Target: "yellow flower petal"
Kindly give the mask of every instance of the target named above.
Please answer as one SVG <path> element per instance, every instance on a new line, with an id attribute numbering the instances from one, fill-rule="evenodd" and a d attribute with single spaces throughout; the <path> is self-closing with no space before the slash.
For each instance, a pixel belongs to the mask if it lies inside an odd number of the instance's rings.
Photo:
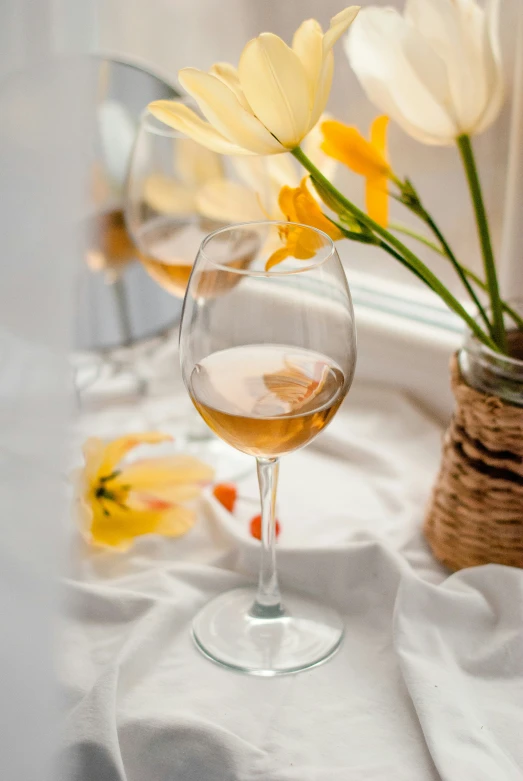
<path id="1" fill-rule="evenodd" d="M 110 442 L 106 445 L 102 461 L 98 472 L 101 477 L 106 476 L 113 473 L 121 460 L 127 453 L 135 447 L 142 444 L 155 444 L 171 440 L 171 436 L 158 432 L 143 432 L 121 437 Z"/>
<path id="2" fill-rule="evenodd" d="M 130 485 L 133 491 L 147 490 L 155 491 L 156 487 L 194 483 L 205 484 L 211 481 L 214 475 L 213 469 L 203 462 L 191 456 L 177 455 L 168 457 L 142 460 L 123 466 L 113 485 Z"/>
<path id="3" fill-rule="evenodd" d="M 210 124 L 206 122 L 187 106 L 183 104 L 167 100 L 158 100 L 149 104 L 148 108 L 152 115 L 168 126 L 188 136 L 198 143 L 216 152 L 223 154 L 249 154 L 250 152 L 227 139 Z"/>
<path id="4" fill-rule="evenodd" d="M 264 33 L 247 44 L 241 55 L 238 72 L 229 63 L 217 63 L 208 74 L 192 68 L 180 70 L 179 82 L 195 99 L 210 125 L 203 122 L 186 107 L 164 101 L 156 101 L 149 107 L 159 118 L 210 148 L 224 153 L 227 142 L 242 147 L 244 153 L 272 155 L 297 147 L 315 124 L 325 108 L 332 81 L 333 67 L 332 47 L 354 19 L 359 9 L 353 5 L 332 18 L 330 28 L 324 36 L 320 24 L 310 19 L 301 26 L 294 37 L 293 48 L 288 47 L 282 39 L 270 33 Z"/>
<path id="5" fill-rule="evenodd" d="M 268 158 L 265 162 L 266 174 L 269 179 L 271 188 L 276 188 L 276 193 L 279 194 L 281 187 L 286 185 L 292 187 L 298 186 L 299 182 L 299 170 L 293 157 L 288 153 Z"/>
<path id="6" fill-rule="evenodd" d="M 145 509 L 154 507 L 154 502 L 159 502 L 171 506 L 196 499 L 201 495 L 205 487 L 204 483 L 188 483 L 190 484 L 169 485 L 155 486 L 153 494 L 133 490 L 128 496 L 127 503 L 130 508 Z"/>
<path id="7" fill-rule="evenodd" d="M 158 534 L 171 537 L 177 537 L 182 535 L 189 531 L 195 523 L 196 515 L 194 511 L 189 508 L 178 505 L 168 512 L 163 514 L 155 531 Z"/>
<path id="8" fill-rule="evenodd" d="M 382 115 L 375 118 L 371 125 L 370 134 L 371 144 L 382 157 L 385 161 L 388 159 L 387 148 L 387 132 L 389 121 L 389 117 L 385 115 Z"/>
<path id="9" fill-rule="evenodd" d="M 310 127 L 311 102 L 308 77 L 298 56 L 281 38 L 270 33 L 265 33 L 247 43 L 242 53 L 239 65 L 239 73 L 242 89 L 254 113 L 266 127 L 270 128 L 272 133 L 285 148 L 291 149 L 299 145 Z"/>
<path id="10" fill-rule="evenodd" d="M 274 267 L 279 264 L 292 255 L 292 252 L 286 247 L 282 247 L 272 253 L 265 265 L 265 270 L 270 271 Z"/>
<path id="11" fill-rule="evenodd" d="M 212 66 L 209 72 L 210 74 L 218 77 L 233 91 L 241 105 L 248 111 L 250 112 L 251 108 L 243 93 L 241 86 L 237 69 L 232 64 L 221 62 Z"/>
<path id="12" fill-rule="evenodd" d="M 307 187 L 307 178 L 304 178 L 295 192 L 294 200 L 296 213 L 297 221 L 303 224 L 309 225 L 322 231 L 335 241 L 343 238 L 343 234 L 323 213 L 320 206 L 310 193 Z"/>
<path id="13" fill-rule="evenodd" d="M 388 224 L 389 195 L 388 192 L 388 176 L 369 176 L 366 181 L 366 207 L 368 215 L 385 228 Z"/>
<path id="14" fill-rule="evenodd" d="M 323 54 L 323 32 L 320 24 L 315 19 L 310 19 L 303 22 L 295 33 L 292 42 L 292 48 L 301 61 L 307 76 L 308 81 L 311 105 L 311 107 L 314 103 L 324 59 Z"/>
<path id="15" fill-rule="evenodd" d="M 340 122 L 332 120 L 322 123 L 322 129 L 324 136 L 324 141 L 321 147 L 325 153 L 343 163 L 356 173 L 365 176 L 385 175 L 390 172 L 390 168 L 385 158 L 374 146 L 363 137 L 357 128 L 347 126 Z"/>
<path id="16" fill-rule="evenodd" d="M 241 184 L 226 180 L 215 180 L 209 182 L 200 189 L 196 198 L 196 204 L 199 212 L 208 218 L 228 224 L 233 223 L 254 221 L 264 219 L 265 215 L 262 210 L 258 194 L 249 188 Z"/>
<path id="17" fill-rule="evenodd" d="M 180 83 L 197 102 L 202 112 L 215 128 L 220 133 L 231 142 L 255 154 L 270 154 L 283 151 L 281 146 L 257 117 L 250 113 L 241 105 L 233 91 L 220 78 L 193 68 L 186 68 L 179 72 Z"/>
<path id="18" fill-rule="evenodd" d="M 293 188 L 285 185 L 281 190 L 279 198 L 279 205 L 281 210 L 289 222 L 298 222 L 294 201 L 294 196 L 297 188 Z"/>
<path id="19" fill-rule="evenodd" d="M 95 481 L 97 477 L 104 459 L 106 444 L 102 439 L 95 437 L 86 439 L 82 449 L 85 464 L 83 472 L 83 476 L 88 483 Z"/>
<path id="20" fill-rule="evenodd" d="M 353 22 L 360 10 L 360 6 L 351 6 L 343 10 L 330 19 L 330 29 L 325 33 L 323 41 L 323 47 L 325 53 L 331 50 L 334 45 Z"/>
<path id="21" fill-rule="evenodd" d="M 120 508 L 112 503 L 107 503 L 109 510 L 109 515 L 105 515 L 101 512 L 95 513 L 90 532 L 91 541 L 96 544 L 124 549 L 128 548 L 136 537 L 154 533 L 175 536 L 182 534 L 193 525 L 195 518 L 194 512 L 187 508 L 179 506 L 165 510 L 148 510 L 140 511 Z"/>
<path id="22" fill-rule="evenodd" d="M 193 189 L 161 174 L 152 174 L 146 178 L 144 185 L 144 199 L 147 205 L 153 209 L 163 214 L 177 214 L 179 215 L 190 214 L 194 212 L 196 204 L 195 194 Z"/>
<path id="23" fill-rule="evenodd" d="M 332 84 L 334 69 L 334 57 L 331 49 L 324 58 L 322 68 L 319 76 L 315 101 L 311 117 L 311 126 L 316 124 L 326 108 Z"/>
<path id="24" fill-rule="evenodd" d="M 343 239 L 343 233 L 323 214 L 319 205 L 307 188 L 307 177 L 305 177 L 298 188 L 283 187 L 280 193 L 279 202 L 280 208 L 290 224 L 284 231 L 285 246 L 274 251 L 266 263 L 265 269 L 268 271 L 279 263 L 290 257 L 304 260 L 312 258 L 322 245 L 322 239 L 316 234 L 291 223 L 298 223 L 312 227 L 322 231 L 335 240 Z"/>
<path id="25" fill-rule="evenodd" d="M 189 138 L 178 138 L 175 144 L 175 169 L 183 183 L 189 188 L 199 187 L 207 181 L 224 176 L 224 169 L 222 156 L 206 148 Z"/>

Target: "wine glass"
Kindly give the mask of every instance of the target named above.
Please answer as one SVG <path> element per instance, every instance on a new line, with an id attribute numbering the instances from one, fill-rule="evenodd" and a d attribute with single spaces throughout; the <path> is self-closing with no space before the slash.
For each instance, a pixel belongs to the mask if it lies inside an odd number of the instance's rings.
<path id="1" fill-rule="evenodd" d="M 248 172 L 256 174 L 251 187 L 235 178 L 235 168 L 245 164 L 211 151 L 163 124 L 146 109 L 142 115 L 131 157 L 126 188 L 125 207 L 126 226 L 138 250 L 139 259 L 151 277 L 173 296 L 173 308 L 179 312 L 198 249 L 205 236 L 218 227 L 247 218 L 263 216 L 266 183 L 263 160 L 253 159 Z M 250 461 L 214 436 L 190 407 L 190 416 L 178 416 L 178 426 L 185 426 L 185 437 L 177 430 L 177 440 L 181 446 L 214 466 L 217 480 L 237 479 L 251 467 Z M 179 99 L 198 111 L 196 104 L 189 98 Z M 215 287 L 210 295 L 217 294 Z"/>
<path id="2" fill-rule="evenodd" d="M 201 244 L 186 293 L 180 329 L 180 353 L 183 379 L 193 403 L 209 427 L 231 446 L 256 458 L 262 509 L 261 563 L 258 588 L 240 588 L 220 595 L 204 607 L 193 622 L 193 635 L 199 649 L 212 660 L 232 669 L 265 676 L 294 672 L 319 664 L 334 653 L 343 638 L 343 623 L 335 611 L 303 595 L 289 593 L 280 597 L 275 562 L 275 504 L 280 457 L 307 445 L 331 421 L 351 386 L 356 360 L 356 335 L 352 303 L 346 277 L 333 242 L 326 234 L 308 226 L 274 222 L 261 222 L 231 226 L 213 232 Z M 274 266 L 268 259 L 285 258 Z"/>

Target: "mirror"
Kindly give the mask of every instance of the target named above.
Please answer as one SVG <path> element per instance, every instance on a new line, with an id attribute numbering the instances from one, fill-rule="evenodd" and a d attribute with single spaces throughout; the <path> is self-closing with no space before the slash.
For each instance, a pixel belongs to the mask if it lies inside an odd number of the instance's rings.
<path id="1" fill-rule="evenodd" d="M 127 233 L 123 213 L 123 199 L 128 163 L 141 113 L 148 102 L 155 99 L 177 97 L 176 91 L 162 80 L 140 68 L 128 63 L 92 57 L 92 67 L 96 69 L 97 97 L 97 132 L 89 185 L 91 205 L 90 213 L 86 217 L 87 247 L 77 279 L 75 311 L 76 315 L 74 344 L 77 355 L 105 356 L 118 348 L 140 343 L 170 331 L 179 322 L 181 303 L 167 293 L 151 279 L 137 259 L 135 248 Z"/>

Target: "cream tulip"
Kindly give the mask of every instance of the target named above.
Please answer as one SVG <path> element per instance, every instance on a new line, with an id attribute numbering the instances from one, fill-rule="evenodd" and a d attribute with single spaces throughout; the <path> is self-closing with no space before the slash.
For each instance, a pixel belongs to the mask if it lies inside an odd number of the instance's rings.
<path id="1" fill-rule="evenodd" d="M 216 176 L 202 183 L 196 195 L 196 208 L 204 216 L 216 221 L 228 223 L 256 221 L 269 219 L 279 221 L 284 220 L 285 216 L 279 205 L 279 198 L 282 187 L 297 188 L 300 182 L 300 168 L 290 153 L 272 156 L 231 156 L 229 160 L 234 177 L 230 178 Z M 323 135 L 320 125 L 332 117 L 324 113 L 303 142 L 303 150 L 326 178 L 333 180 L 337 165 L 336 161 L 322 151 Z M 319 198 L 314 190 L 313 197 Z"/>
<path id="2" fill-rule="evenodd" d="M 331 19 L 329 30 L 324 34 L 318 22 L 312 19 L 303 22 L 294 35 L 292 48 L 273 33 L 264 33 L 249 42 L 242 52 L 238 69 L 226 63 L 215 64 L 208 73 L 192 68 L 181 69 L 179 79 L 182 86 L 197 102 L 206 122 L 187 106 L 176 102 L 164 100 L 155 101 L 148 106 L 151 113 L 166 124 L 182 132 L 208 148 L 224 154 L 251 154 L 266 155 L 279 154 L 296 148 L 316 124 L 327 103 L 333 76 L 333 46 L 348 28 L 358 13 L 360 7 L 352 6 L 344 10 Z"/>
<path id="3" fill-rule="evenodd" d="M 473 135 L 482 132 L 496 119 L 503 101 L 503 76 L 498 28 L 499 0 L 487 0 L 484 10 L 475 0 L 407 0 L 403 16 L 392 8 L 369 7 L 362 11 L 346 39 L 346 51 L 351 65 L 371 101 L 394 120 L 412 137 L 426 144 L 441 145 L 452 144 L 460 135 Z"/>

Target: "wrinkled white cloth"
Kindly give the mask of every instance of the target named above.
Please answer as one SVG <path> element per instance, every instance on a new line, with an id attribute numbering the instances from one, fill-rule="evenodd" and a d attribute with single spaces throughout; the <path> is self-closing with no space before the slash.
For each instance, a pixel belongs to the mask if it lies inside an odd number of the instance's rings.
<path id="1" fill-rule="evenodd" d="M 233 517 L 209 495 L 202 503 L 198 524 L 180 539 L 142 538 L 125 554 L 80 548 L 76 570 L 68 581 L 62 672 L 68 710 L 63 769 L 73 781 L 384 781 L 515 781 L 523 780 L 523 571 L 492 565 L 449 575 L 432 557 L 420 531 L 424 508 L 439 459 L 441 430 L 404 397 L 388 389 L 357 386 L 329 429 L 311 447 L 282 460 L 278 513 L 283 529 L 277 548 L 281 587 L 304 591 L 339 609 L 346 621 L 346 637 L 337 655 L 321 667 L 289 677 L 258 678 L 230 672 L 201 657 L 189 635 L 192 617 L 212 596 L 255 579 L 259 544 L 248 536 L 248 520 L 255 512 L 256 482 L 254 472 L 240 483 L 241 500 Z M 107 432 L 118 420 L 113 413 L 83 422 L 91 432 Z M 128 414 L 122 417 L 128 430 L 140 425 Z"/>

